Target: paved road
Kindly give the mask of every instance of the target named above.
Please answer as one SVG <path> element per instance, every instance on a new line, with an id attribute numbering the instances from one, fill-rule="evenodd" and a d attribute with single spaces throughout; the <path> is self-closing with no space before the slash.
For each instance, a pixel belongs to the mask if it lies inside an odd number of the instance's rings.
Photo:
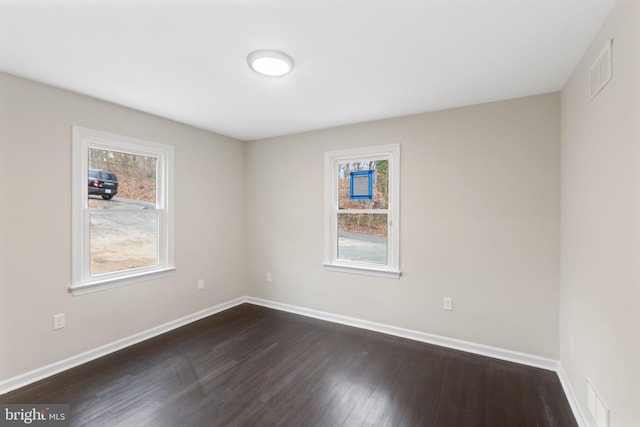
<path id="1" fill-rule="evenodd" d="M 384 237 L 380 237 L 362 234 L 340 231 L 338 238 L 338 258 L 341 259 L 356 261 L 364 261 L 385 264 L 387 260 L 387 239 Z"/>
<path id="2" fill-rule="evenodd" d="M 158 217 L 156 211 L 151 209 L 155 204 L 145 202 L 114 197 L 112 200 L 90 197 L 89 204 L 91 208 L 98 209 L 92 212 L 90 223 L 91 273 L 96 274 L 157 264 L 158 244 L 157 240 L 158 230 Z"/>
<path id="3" fill-rule="evenodd" d="M 154 208 L 155 204 L 154 203 L 137 200 L 114 197 L 110 200 L 105 200 L 98 196 L 93 195 L 89 195 L 89 205 L 91 208 L 110 209 L 138 209 L 136 208 L 145 209 Z"/>
<path id="4" fill-rule="evenodd" d="M 157 240 L 158 220 L 155 211 L 149 209 L 154 207 L 153 203 L 115 197 L 110 200 L 104 200 L 99 197 L 90 196 L 90 207 L 100 209 L 99 214 L 91 216 L 91 238 L 92 270 L 93 274 L 153 264 L 157 259 Z M 356 233 L 340 232 L 338 243 L 338 257 L 345 260 L 362 261 L 385 264 L 387 260 L 387 238 Z"/>

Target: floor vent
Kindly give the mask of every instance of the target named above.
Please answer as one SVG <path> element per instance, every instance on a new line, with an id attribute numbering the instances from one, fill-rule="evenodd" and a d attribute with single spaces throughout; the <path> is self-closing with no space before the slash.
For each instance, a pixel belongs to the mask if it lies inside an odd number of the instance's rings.
<path id="1" fill-rule="evenodd" d="M 606 85 L 612 79 L 612 50 L 613 40 L 610 39 L 600 53 L 598 57 L 589 70 L 590 84 L 590 98 L 593 99 Z"/>

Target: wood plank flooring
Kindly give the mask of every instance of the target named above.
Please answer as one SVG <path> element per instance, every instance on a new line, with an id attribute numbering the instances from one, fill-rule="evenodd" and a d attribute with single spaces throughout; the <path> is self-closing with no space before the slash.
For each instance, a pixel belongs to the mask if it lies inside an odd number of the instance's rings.
<path id="1" fill-rule="evenodd" d="M 72 426 L 136 426 L 173 427 L 196 426 L 408 426 L 453 427 L 577 427 L 556 373 L 287 313 L 249 304 L 244 304 L 2 396 L 0 403 L 70 403 Z"/>

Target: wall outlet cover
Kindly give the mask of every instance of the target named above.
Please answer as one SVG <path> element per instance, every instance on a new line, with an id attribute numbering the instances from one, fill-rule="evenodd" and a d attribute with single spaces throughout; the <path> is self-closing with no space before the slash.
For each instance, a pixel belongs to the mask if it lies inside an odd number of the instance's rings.
<path id="1" fill-rule="evenodd" d="M 61 313 L 53 315 L 53 329 L 56 330 L 63 328 L 66 326 L 66 320 L 65 315 L 64 313 Z"/>

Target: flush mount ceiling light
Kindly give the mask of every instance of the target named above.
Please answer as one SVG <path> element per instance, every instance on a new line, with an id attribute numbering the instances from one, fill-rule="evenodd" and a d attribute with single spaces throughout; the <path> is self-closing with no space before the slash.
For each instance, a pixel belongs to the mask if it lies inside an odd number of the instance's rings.
<path id="1" fill-rule="evenodd" d="M 247 58 L 248 64 L 251 69 L 260 74 L 273 77 L 282 76 L 291 72 L 294 66 L 294 61 L 290 56 L 282 52 L 271 50 L 257 50 L 250 53 Z"/>

